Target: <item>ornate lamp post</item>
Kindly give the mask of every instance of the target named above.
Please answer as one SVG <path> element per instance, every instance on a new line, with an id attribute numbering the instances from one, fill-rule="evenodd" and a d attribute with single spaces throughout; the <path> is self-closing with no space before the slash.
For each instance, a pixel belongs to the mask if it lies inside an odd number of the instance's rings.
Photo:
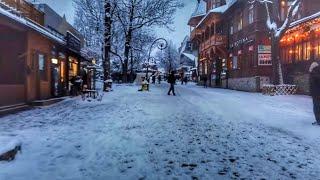
<path id="1" fill-rule="evenodd" d="M 147 79 L 148 79 L 149 64 L 151 57 L 151 52 L 154 45 L 157 44 L 157 48 L 161 50 L 161 51 L 167 48 L 168 46 L 168 45 L 167 41 L 163 38 L 159 38 L 155 40 L 154 40 L 150 47 L 149 52 L 147 64 L 146 80 Z"/>

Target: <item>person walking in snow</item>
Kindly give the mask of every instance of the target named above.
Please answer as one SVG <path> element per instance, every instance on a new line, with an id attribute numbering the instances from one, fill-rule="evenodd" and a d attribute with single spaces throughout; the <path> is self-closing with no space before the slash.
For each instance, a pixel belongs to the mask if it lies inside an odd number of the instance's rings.
<path id="1" fill-rule="evenodd" d="M 314 115 L 315 113 L 316 122 L 313 123 L 313 125 L 320 125 L 320 67 L 318 63 L 317 62 L 313 62 L 310 67 L 309 69 L 310 75 L 310 91 L 313 101 Z"/>
<path id="2" fill-rule="evenodd" d="M 158 78 L 158 84 L 161 84 L 161 75 L 159 73 Z"/>
<path id="3" fill-rule="evenodd" d="M 170 88 L 168 92 L 168 95 L 171 95 L 171 91 L 175 97 L 175 91 L 174 86 L 176 82 L 175 74 L 174 71 L 171 71 L 171 73 L 168 78 L 168 83 L 170 84 Z"/>
<path id="4" fill-rule="evenodd" d="M 203 75 L 203 82 L 204 88 L 207 88 L 207 79 L 208 81 L 207 75 Z"/>

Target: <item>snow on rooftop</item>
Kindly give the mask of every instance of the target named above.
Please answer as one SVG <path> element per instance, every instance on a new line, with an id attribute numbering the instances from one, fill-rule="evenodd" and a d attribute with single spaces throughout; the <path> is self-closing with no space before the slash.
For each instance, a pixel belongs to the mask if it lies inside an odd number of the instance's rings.
<path id="1" fill-rule="evenodd" d="M 195 55 L 188 53 L 181 53 L 188 58 L 193 61 L 195 61 L 196 57 Z"/>
<path id="2" fill-rule="evenodd" d="M 196 27 L 197 29 L 201 23 L 202 24 L 203 21 L 212 13 L 222 13 L 226 12 L 229 8 L 237 2 L 237 0 L 227 0 L 225 5 L 215 8 L 211 9 L 206 15 L 206 16 L 202 18 L 202 19 Z"/>
<path id="3" fill-rule="evenodd" d="M 5 16 L 13 20 L 30 28 L 31 28 L 36 31 L 47 37 L 56 41 L 62 44 L 65 44 L 65 41 L 62 39 L 49 32 L 46 28 L 42 27 L 34 22 L 31 21 L 17 15 L 13 14 L 6 10 L 1 7 L 0 8 L 0 14 Z"/>
<path id="4" fill-rule="evenodd" d="M 312 20 L 316 18 L 319 18 L 320 16 L 320 11 L 314 14 L 303 18 L 298 20 L 291 23 L 290 27 L 293 27 L 300 24 L 310 20 Z"/>
<path id="5" fill-rule="evenodd" d="M 223 13 L 229 9 L 236 1 L 237 3 L 237 0 L 227 0 L 226 3 L 227 4 L 216 8 L 211 9 L 210 12 L 215 13 Z"/>
<path id="6" fill-rule="evenodd" d="M 200 0 L 200 1 L 197 5 L 196 10 L 192 13 L 191 17 L 195 17 L 202 16 L 206 14 L 206 2 L 203 1 L 205 0 Z"/>

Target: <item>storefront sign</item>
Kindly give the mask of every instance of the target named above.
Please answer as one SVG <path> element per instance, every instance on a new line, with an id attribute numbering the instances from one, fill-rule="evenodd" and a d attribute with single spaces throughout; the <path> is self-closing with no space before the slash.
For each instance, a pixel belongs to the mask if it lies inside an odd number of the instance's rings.
<path id="1" fill-rule="evenodd" d="M 272 65 L 272 59 L 271 54 L 258 54 L 258 65 L 263 66 Z"/>
<path id="2" fill-rule="evenodd" d="M 240 39 L 232 43 L 231 42 L 231 46 L 230 44 L 231 48 L 240 46 L 240 45 L 249 43 L 250 42 L 255 41 L 252 39 L 250 39 L 247 37 Z"/>
<path id="3" fill-rule="evenodd" d="M 81 43 L 80 38 L 79 40 L 76 36 L 69 32 L 67 32 L 67 37 L 66 35 L 67 40 L 67 44 L 68 48 L 73 50 L 77 52 L 80 52 L 81 48 Z"/>
<path id="4" fill-rule="evenodd" d="M 271 55 L 271 46 L 269 45 L 259 45 L 258 48 L 258 53 L 261 54 L 269 54 L 270 53 Z"/>

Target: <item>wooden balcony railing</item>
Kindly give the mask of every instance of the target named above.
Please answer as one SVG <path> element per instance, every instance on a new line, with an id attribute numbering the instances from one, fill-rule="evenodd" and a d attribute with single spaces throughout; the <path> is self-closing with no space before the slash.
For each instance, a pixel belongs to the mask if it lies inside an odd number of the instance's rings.
<path id="1" fill-rule="evenodd" d="M 205 41 L 200 44 L 200 51 L 202 51 L 209 48 L 213 46 L 222 46 L 227 44 L 227 40 L 226 36 L 222 35 L 214 35 L 209 38 L 209 39 Z"/>
<path id="2" fill-rule="evenodd" d="M 20 15 L 33 21 L 43 26 L 44 24 L 44 13 L 43 13 L 35 8 L 32 4 L 27 2 L 24 0 L 0 0 L 0 3 L 4 3 L 5 5 L 10 7 L 14 9 L 18 12 L 20 13 Z"/>

